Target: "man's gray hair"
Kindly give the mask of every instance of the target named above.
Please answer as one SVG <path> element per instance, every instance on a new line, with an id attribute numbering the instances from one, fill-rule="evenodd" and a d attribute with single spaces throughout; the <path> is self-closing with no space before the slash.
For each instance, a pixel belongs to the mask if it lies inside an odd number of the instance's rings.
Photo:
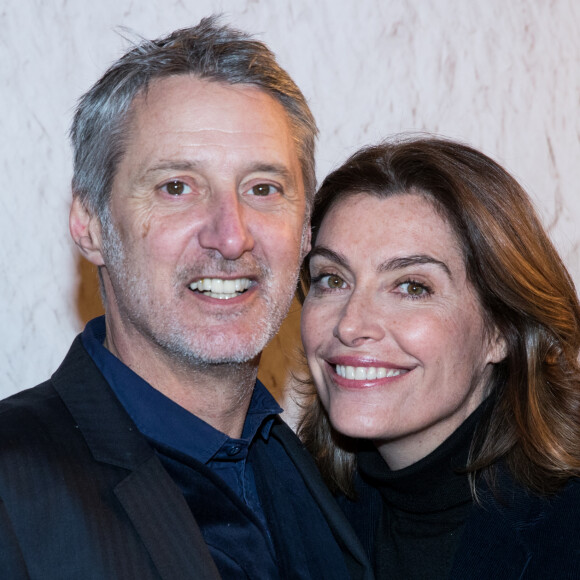
<path id="1" fill-rule="evenodd" d="M 264 43 L 252 39 L 250 35 L 230 27 L 219 25 L 219 17 L 212 16 L 201 20 L 197 26 L 178 30 L 163 38 L 151 41 L 143 40 L 112 65 L 100 80 L 79 100 L 70 133 L 74 154 L 73 195 L 78 196 L 87 209 L 105 223 L 109 218 L 109 202 L 112 185 L 119 163 L 124 155 L 132 111 L 131 106 L 136 96 L 145 92 L 153 80 L 176 75 L 190 74 L 202 79 L 231 84 L 247 84 L 255 86 L 272 96 L 283 106 L 289 118 L 301 166 L 307 202 L 309 208 L 316 186 L 314 151 L 317 128 L 314 118 L 302 93 L 287 73 L 278 64 L 273 54 Z"/>

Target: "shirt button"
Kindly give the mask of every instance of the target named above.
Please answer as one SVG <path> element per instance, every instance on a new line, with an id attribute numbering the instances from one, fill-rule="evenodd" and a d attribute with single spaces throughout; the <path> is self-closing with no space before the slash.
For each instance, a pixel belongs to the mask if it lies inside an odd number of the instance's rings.
<path id="1" fill-rule="evenodd" d="M 232 446 L 227 449 L 227 453 L 229 456 L 233 456 L 238 454 L 239 453 L 241 448 L 238 446 Z"/>

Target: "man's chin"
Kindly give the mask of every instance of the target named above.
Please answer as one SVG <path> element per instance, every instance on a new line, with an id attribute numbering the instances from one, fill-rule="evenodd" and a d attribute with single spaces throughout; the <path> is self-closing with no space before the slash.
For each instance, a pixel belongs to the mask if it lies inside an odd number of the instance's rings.
<path id="1" fill-rule="evenodd" d="M 264 336 L 259 341 L 255 335 L 244 337 L 237 336 L 233 338 L 223 334 L 212 339 L 208 337 L 203 344 L 185 344 L 180 341 L 171 341 L 163 345 L 172 356 L 177 358 L 185 364 L 196 367 L 206 367 L 220 365 L 230 365 L 251 363 L 258 360 L 260 354 L 270 340 L 270 336 Z"/>

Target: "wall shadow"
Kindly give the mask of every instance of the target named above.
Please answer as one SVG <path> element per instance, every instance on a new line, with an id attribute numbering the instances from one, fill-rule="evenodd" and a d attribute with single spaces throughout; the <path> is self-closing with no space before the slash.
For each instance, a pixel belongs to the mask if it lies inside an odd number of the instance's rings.
<path id="1" fill-rule="evenodd" d="M 91 319 L 104 314 L 104 309 L 101 300 L 98 279 L 97 267 L 79 255 L 77 258 L 77 279 L 78 283 L 76 293 L 76 308 L 77 314 L 83 326 Z"/>
<path id="2" fill-rule="evenodd" d="M 284 410 L 282 417 L 294 430 L 302 414 L 302 405 L 305 401 L 305 393 L 307 388 L 302 382 L 309 376 L 303 355 L 300 333 L 300 325 L 301 307 L 298 301 L 294 298 L 289 312 L 278 333 L 263 352 L 260 364 L 258 376 Z"/>

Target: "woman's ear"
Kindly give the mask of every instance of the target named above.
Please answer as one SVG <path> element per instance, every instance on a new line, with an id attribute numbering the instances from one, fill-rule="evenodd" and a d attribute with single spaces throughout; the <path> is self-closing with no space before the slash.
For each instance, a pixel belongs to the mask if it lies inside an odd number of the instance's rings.
<path id="1" fill-rule="evenodd" d="M 503 335 L 495 327 L 490 336 L 488 347 L 487 362 L 494 364 L 501 362 L 507 357 L 507 344 Z"/>
<path id="2" fill-rule="evenodd" d="M 85 258 L 97 266 L 103 266 L 104 262 L 102 254 L 102 238 L 100 221 L 96 215 L 92 215 L 81 201 L 78 196 L 74 196 L 69 217 L 69 227 L 72 238 Z"/>

